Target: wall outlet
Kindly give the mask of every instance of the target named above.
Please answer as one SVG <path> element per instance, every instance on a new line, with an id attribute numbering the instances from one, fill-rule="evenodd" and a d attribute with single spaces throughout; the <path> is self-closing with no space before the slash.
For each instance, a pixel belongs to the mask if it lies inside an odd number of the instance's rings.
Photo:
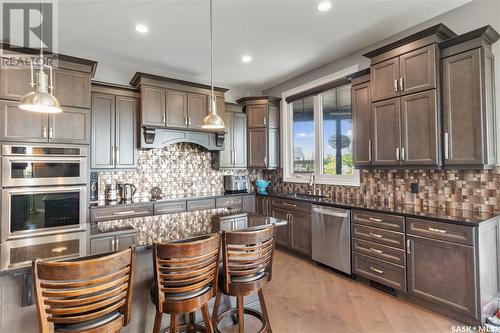
<path id="1" fill-rule="evenodd" d="M 418 183 L 413 183 L 409 184 L 411 185 L 411 193 L 419 193 L 419 187 Z"/>

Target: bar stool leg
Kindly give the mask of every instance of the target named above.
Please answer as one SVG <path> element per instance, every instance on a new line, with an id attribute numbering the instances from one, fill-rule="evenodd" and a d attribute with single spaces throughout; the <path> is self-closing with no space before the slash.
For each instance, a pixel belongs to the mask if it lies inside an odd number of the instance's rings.
<path id="1" fill-rule="evenodd" d="M 270 323 L 267 310 L 262 289 L 261 288 L 258 292 L 259 300 L 261 307 L 262 312 L 265 319 L 267 323 L 267 333 L 272 333 L 272 329 Z"/>
<path id="2" fill-rule="evenodd" d="M 239 333 L 244 333 L 244 309 L 243 296 L 237 296 L 238 317 L 239 329 Z"/>
<path id="3" fill-rule="evenodd" d="M 169 333 L 176 333 L 177 329 L 176 315 L 175 314 L 171 314 L 170 317 L 170 329 Z"/>
<path id="4" fill-rule="evenodd" d="M 189 313 L 189 324 L 188 332 L 196 332 L 195 328 L 196 320 L 195 312 L 190 312 L 192 313 Z"/>
<path id="5" fill-rule="evenodd" d="M 212 322 L 208 308 L 207 304 L 204 304 L 201 309 L 205 326 L 206 332 L 209 333 L 214 333 L 214 330 Z"/>
<path id="6" fill-rule="evenodd" d="M 216 295 L 216 297 L 213 309 L 212 318 L 213 326 L 216 327 L 218 319 L 219 313 L 218 313 L 221 300 L 221 293 L 218 291 Z"/>
<path id="7" fill-rule="evenodd" d="M 155 317 L 153 332 L 156 333 L 160 333 L 161 331 L 161 324 L 163 313 L 157 311 Z"/>

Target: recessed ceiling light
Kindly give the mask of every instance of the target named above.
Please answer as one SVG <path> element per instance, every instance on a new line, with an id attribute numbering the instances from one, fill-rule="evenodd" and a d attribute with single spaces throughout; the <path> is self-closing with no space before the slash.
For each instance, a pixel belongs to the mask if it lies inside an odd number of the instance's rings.
<path id="1" fill-rule="evenodd" d="M 135 30 L 138 32 L 143 33 L 147 33 L 149 29 L 148 28 L 148 27 L 142 24 L 139 24 L 135 26 Z"/>
<path id="2" fill-rule="evenodd" d="M 317 6 L 317 10 L 323 12 L 327 11 L 331 9 L 332 5 L 330 1 L 321 1 Z"/>
<path id="3" fill-rule="evenodd" d="M 245 55 L 241 57 L 241 61 L 245 63 L 248 63 L 252 61 L 252 57 L 249 55 Z"/>

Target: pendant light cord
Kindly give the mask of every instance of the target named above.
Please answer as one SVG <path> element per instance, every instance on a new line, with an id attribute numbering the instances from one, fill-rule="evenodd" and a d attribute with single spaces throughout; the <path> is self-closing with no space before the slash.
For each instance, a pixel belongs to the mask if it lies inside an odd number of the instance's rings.
<path id="1" fill-rule="evenodd" d="M 213 75 L 213 7 L 213 0 L 210 0 L 210 72 L 211 92 L 210 103 L 211 113 L 214 113 L 215 111 L 213 107 L 214 90 Z"/>
<path id="2" fill-rule="evenodd" d="M 43 64 L 43 27 L 42 22 L 43 18 L 42 7 L 42 0 L 40 0 L 39 9 L 40 7 L 40 57 Z"/>

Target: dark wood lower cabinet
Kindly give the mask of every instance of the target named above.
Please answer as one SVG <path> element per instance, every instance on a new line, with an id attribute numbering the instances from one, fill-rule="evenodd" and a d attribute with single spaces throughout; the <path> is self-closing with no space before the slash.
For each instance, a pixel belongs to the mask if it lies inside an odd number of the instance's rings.
<path id="1" fill-rule="evenodd" d="M 311 213 L 294 212 L 290 212 L 291 217 L 290 222 L 290 247 L 294 250 L 302 253 L 307 255 L 311 255 Z"/>
<path id="2" fill-rule="evenodd" d="M 119 234 L 110 234 L 103 236 L 99 236 L 90 238 L 90 253 L 91 255 L 123 250 L 128 248 L 136 243 L 137 237 L 136 231 Z"/>
<path id="3" fill-rule="evenodd" d="M 276 244 L 289 248 L 290 246 L 290 225 L 288 224 L 284 226 L 280 226 L 276 228 L 276 238 L 275 240 Z M 279 208 L 275 208 L 273 207 L 271 211 L 271 216 L 275 217 L 275 218 L 289 221 L 289 211 Z"/>
<path id="4" fill-rule="evenodd" d="M 476 297 L 477 289 L 476 284 L 474 251 L 473 247 L 413 236 L 408 236 L 410 250 L 407 256 L 408 280 L 408 293 L 423 300 L 438 304 L 469 316 L 476 317 Z"/>

